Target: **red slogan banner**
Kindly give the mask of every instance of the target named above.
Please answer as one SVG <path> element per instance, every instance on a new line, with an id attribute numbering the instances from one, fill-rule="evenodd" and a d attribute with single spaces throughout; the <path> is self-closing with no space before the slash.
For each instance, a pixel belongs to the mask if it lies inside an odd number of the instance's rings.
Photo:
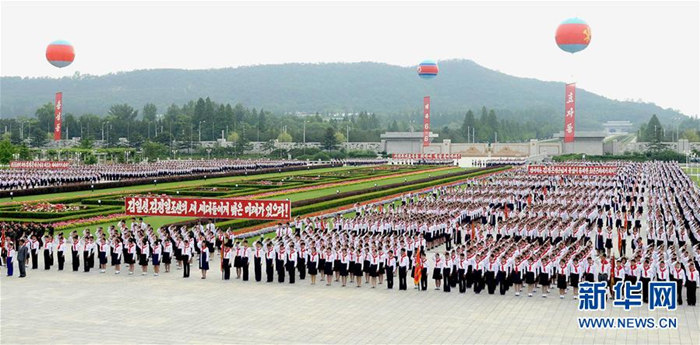
<path id="1" fill-rule="evenodd" d="M 576 89 L 575 86 L 575 82 L 571 84 L 566 84 L 565 109 L 565 117 L 564 138 L 564 142 L 573 142 L 575 135 L 575 93 Z"/>
<path id="2" fill-rule="evenodd" d="M 392 154 L 392 159 L 459 159 L 463 156 L 460 154 L 454 154 L 432 153 L 421 154 L 407 153 L 400 154 Z"/>
<path id="3" fill-rule="evenodd" d="M 424 117 L 423 138 L 423 146 L 426 147 L 430 145 L 430 97 L 425 95 L 424 100 L 424 107 L 423 105 L 424 114 L 423 119 Z"/>
<path id="4" fill-rule="evenodd" d="M 287 200 L 260 200 L 236 199 L 190 198 L 133 197 L 125 197 L 125 203 L 126 215 L 143 216 L 172 216 L 206 218 L 250 219 L 273 220 L 291 220 L 291 202 Z"/>
<path id="5" fill-rule="evenodd" d="M 57 141 L 61 139 L 61 134 L 62 112 L 62 93 L 58 92 L 55 96 L 55 108 L 54 131 L 54 140 Z"/>
<path id="6" fill-rule="evenodd" d="M 70 166 L 70 161 L 10 161 L 10 169 L 68 169 Z"/>
<path id="7" fill-rule="evenodd" d="M 595 166 L 555 165 L 551 166 L 537 165 L 530 165 L 528 168 L 528 174 L 535 175 L 590 175 L 609 176 L 613 176 L 617 174 L 618 166 Z"/>

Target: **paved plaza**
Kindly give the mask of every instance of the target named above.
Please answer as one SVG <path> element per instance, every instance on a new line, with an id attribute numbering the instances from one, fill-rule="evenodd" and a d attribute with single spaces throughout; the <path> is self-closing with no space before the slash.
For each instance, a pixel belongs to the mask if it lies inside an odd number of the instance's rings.
<path id="1" fill-rule="evenodd" d="M 615 344 L 700 344 L 700 308 L 681 306 L 675 311 L 648 311 L 646 306 L 627 312 L 609 305 L 606 311 L 585 313 L 577 310 L 577 302 L 570 298 L 561 301 L 554 290 L 549 298 L 514 296 L 512 290 L 505 296 L 496 295 L 435 291 L 431 280 L 427 292 L 414 291 L 409 277 L 409 291 L 388 290 L 383 285 L 374 290 L 365 285 L 361 288 L 341 287 L 338 282 L 329 288 L 322 283 L 310 287 L 308 278 L 293 285 L 235 280 L 225 282 L 220 279 L 217 262 L 214 258 L 209 278 L 201 281 L 198 270 L 193 269 L 191 278 L 184 280 L 178 270 L 156 277 L 138 275 L 114 274 L 112 269 L 101 275 L 96 269 L 88 273 L 68 271 L 29 270 L 27 278 L 5 277 L 0 278 L 0 344 L 44 344 L 48 343 L 103 344 L 155 343 L 160 344 L 205 343 L 332 343 L 355 344 L 378 343 L 419 344 L 440 343 Z M 581 316 L 673 316 L 678 318 L 678 330 L 579 330 L 576 319 Z"/>

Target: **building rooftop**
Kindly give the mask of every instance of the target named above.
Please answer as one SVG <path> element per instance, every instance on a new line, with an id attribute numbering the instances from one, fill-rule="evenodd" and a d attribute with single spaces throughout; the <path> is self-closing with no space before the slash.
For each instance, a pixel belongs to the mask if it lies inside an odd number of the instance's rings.
<path id="1" fill-rule="evenodd" d="M 383 139 L 418 139 L 422 140 L 423 136 L 423 132 L 386 132 L 382 134 L 381 133 L 380 138 Z M 437 138 L 439 135 L 430 131 L 430 138 Z"/>

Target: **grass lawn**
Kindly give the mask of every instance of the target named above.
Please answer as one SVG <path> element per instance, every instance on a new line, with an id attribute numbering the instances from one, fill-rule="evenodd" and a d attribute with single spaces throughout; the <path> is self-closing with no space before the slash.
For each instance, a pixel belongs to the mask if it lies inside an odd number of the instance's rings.
<path id="1" fill-rule="evenodd" d="M 404 177 L 404 176 L 366 182 L 353 183 L 347 185 L 313 190 L 296 193 L 270 197 L 264 199 L 276 199 L 289 198 L 292 202 L 301 200 L 317 198 L 318 197 L 335 194 L 337 191 L 344 192 L 351 191 L 373 187 L 375 183 L 380 186 L 406 181 L 413 181 L 431 176 L 440 176 L 464 170 L 461 168 L 456 168 L 433 172 L 427 172 Z"/>
<path id="2" fill-rule="evenodd" d="M 381 176 L 379 180 L 367 182 L 359 182 L 343 186 L 339 186 L 284 195 L 282 196 L 274 196 L 264 199 L 275 199 L 290 198 L 291 201 L 303 200 L 333 194 L 338 190 L 342 192 L 368 188 L 372 187 L 375 183 L 379 186 L 405 181 L 412 181 L 431 176 L 440 176 L 462 170 L 461 168 L 454 168 L 438 171 L 427 172 L 408 176 L 403 176 L 392 178 L 389 176 Z M 197 218 L 185 217 L 155 216 L 147 216 L 143 218 L 145 222 L 151 225 L 154 229 L 158 227 L 174 223 L 192 220 Z M 60 232 L 68 233 L 74 230 L 81 231 L 86 228 L 93 230 L 100 226 L 105 227 L 116 223 L 116 221 L 110 221 L 92 225 L 81 225 L 61 230 Z M 314 172 L 337 171 L 347 170 L 348 168 L 315 169 Z M 249 179 L 253 177 L 259 177 L 271 175 L 280 176 L 288 175 L 294 172 L 289 173 L 260 175 L 241 178 L 238 179 Z M 215 183 L 222 179 L 208 179 L 205 183 Z M 188 181 L 189 182 L 204 182 L 204 180 Z M 221 178 L 226 179 L 232 180 L 230 178 Z M 161 187 L 167 184 L 162 184 Z"/>
<path id="3" fill-rule="evenodd" d="M 0 203 L 15 201 L 44 201 L 77 197 L 93 197 L 128 192 L 132 193 L 137 192 L 146 192 L 154 190 L 159 190 L 167 188 L 190 187 L 226 182 L 242 181 L 270 177 L 277 177 L 305 173 L 304 171 L 289 171 L 291 172 L 260 174 L 261 175 L 238 176 L 225 177 L 176 182 L 160 183 L 156 186 L 152 184 L 124 187 L 96 190 L 92 193 L 91 190 L 26 196 L 15 197 L 14 199 L 6 198 L 0 198 Z M 359 167 L 343 167 L 339 168 L 327 168 L 310 170 L 316 173 L 321 173 L 333 171 L 340 171 L 352 169 L 356 169 Z"/>

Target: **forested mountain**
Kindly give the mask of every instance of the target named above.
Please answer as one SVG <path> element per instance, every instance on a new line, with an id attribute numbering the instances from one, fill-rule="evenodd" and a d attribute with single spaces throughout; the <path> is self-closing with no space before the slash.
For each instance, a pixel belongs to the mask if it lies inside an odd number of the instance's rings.
<path id="1" fill-rule="evenodd" d="M 440 75 L 434 80 L 420 80 L 413 68 L 373 63 L 283 64 L 207 70 L 179 70 L 173 69 L 143 70 L 98 76 L 76 76 L 62 79 L 2 77 L 0 82 L 1 98 L 0 112 L 2 117 L 31 116 L 42 105 L 51 101 L 56 90 L 64 92 L 64 112 L 78 115 L 86 113 L 105 115 L 111 105 L 126 103 L 138 108 L 148 103 L 155 104 L 160 113 L 173 104 L 181 104 L 200 97 L 208 97 L 219 102 L 262 108 L 277 114 L 300 112 L 315 113 L 368 111 L 377 114 L 388 124 L 396 118 L 401 122 L 419 121 L 422 96 L 429 94 L 433 99 L 433 127 L 449 126 L 455 128 L 461 125 L 467 110 L 471 109 L 478 113 L 483 106 L 497 111 L 499 119 L 510 121 L 543 123 L 562 122 L 564 84 L 515 77 L 485 68 L 469 60 L 450 60 L 440 62 Z M 577 109 L 577 129 L 599 129 L 602 122 L 609 120 L 629 120 L 636 124 L 645 122 L 655 113 L 663 123 L 679 115 L 676 111 L 663 109 L 653 104 L 615 101 L 578 89 Z"/>

